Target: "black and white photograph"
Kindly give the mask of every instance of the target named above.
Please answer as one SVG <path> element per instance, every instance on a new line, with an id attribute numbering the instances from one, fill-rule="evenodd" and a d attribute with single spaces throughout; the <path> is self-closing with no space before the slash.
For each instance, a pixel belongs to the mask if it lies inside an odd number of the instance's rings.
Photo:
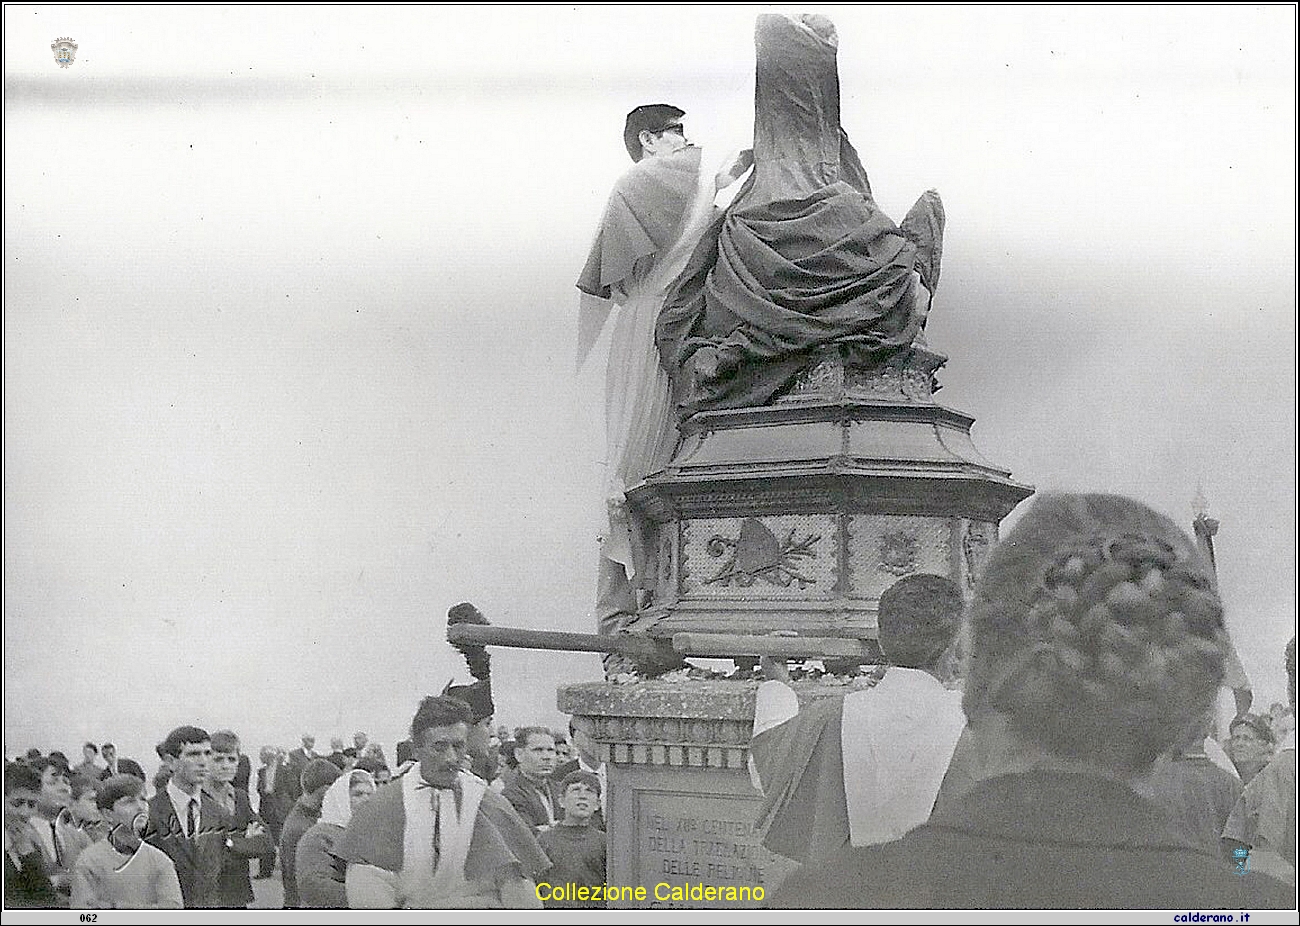
<path id="1" fill-rule="evenodd" d="M 784 910 L 886 911 L 900 922 L 1296 922 L 1297 332 L 1296 5 L 17 5 L 4 6 L 4 919 L 36 923 L 341 921 L 359 908 L 396 923 L 451 908 L 610 916 L 785 918 Z"/>

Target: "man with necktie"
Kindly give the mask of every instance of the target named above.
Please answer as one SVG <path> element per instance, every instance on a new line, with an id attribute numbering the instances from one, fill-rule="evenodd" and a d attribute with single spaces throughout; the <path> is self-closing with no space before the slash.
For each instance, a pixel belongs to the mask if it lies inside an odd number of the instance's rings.
<path id="1" fill-rule="evenodd" d="M 175 866 L 186 909 L 221 906 L 220 877 L 229 839 L 230 818 L 217 802 L 202 792 L 212 755 L 210 736 L 205 730 L 192 726 L 182 726 L 170 732 L 159 748 L 172 767 L 172 774 L 166 785 L 149 801 L 149 819 L 145 840 L 171 857 Z"/>

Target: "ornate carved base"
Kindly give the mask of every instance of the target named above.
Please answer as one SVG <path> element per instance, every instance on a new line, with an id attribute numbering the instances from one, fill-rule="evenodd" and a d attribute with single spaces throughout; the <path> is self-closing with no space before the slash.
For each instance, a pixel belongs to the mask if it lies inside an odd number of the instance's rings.
<path id="1" fill-rule="evenodd" d="M 917 572 L 945 575 L 969 592 L 1002 518 L 1033 491 L 982 457 L 970 440 L 971 418 L 933 403 L 925 389 L 869 401 L 849 394 L 867 387 L 833 357 L 812 370 L 806 386 L 774 406 L 697 414 L 685 424 L 686 437 L 670 465 L 628 493 L 632 508 L 645 524 L 654 555 L 654 599 L 629 626 L 662 638 L 680 632 L 763 633 L 792 630 L 806 636 L 874 638 L 877 599 L 894 581 Z M 940 355 L 914 350 L 909 360 L 871 382 L 899 388 L 942 363 Z"/>
<path id="2" fill-rule="evenodd" d="M 790 404 L 807 402 L 881 401 L 933 402 L 933 393 L 937 390 L 936 373 L 947 361 L 947 357 L 929 350 L 923 346 L 915 345 L 910 349 L 895 355 L 884 363 L 867 367 L 847 365 L 841 349 L 830 349 L 799 376 L 789 390 L 777 399 L 777 404 Z"/>

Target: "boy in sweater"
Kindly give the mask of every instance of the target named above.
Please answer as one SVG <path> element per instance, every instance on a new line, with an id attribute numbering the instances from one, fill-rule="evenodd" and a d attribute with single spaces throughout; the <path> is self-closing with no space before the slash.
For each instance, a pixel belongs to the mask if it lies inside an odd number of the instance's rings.
<path id="1" fill-rule="evenodd" d="M 606 833 L 592 825 L 592 816 L 600 807 L 600 779 L 591 772 L 580 770 L 571 773 L 563 779 L 560 791 L 560 805 L 564 815 L 554 826 L 540 833 L 538 839 L 553 864 L 544 879 L 556 888 L 572 883 L 578 885 L 604 884 L 606 880 Z M 589 902 L 544 900 L 546 908 L 605 908 L 605 902 Z"/>
<path id="2" fill-rule="evenodd" d="M 105 823 L 110 829 L 106 839 L 94 843 L 80 853 L 72 872 L 72 891 L 71 904 L 73 909 L 181 909 L 183 905 L 181 889 L 173 862 L 163 851 L 142 841 L 139 834 L 147 824 L 148 817 L 143 782 L 131 775 L 122 774 L 103 781 L 95 799 Z"/>

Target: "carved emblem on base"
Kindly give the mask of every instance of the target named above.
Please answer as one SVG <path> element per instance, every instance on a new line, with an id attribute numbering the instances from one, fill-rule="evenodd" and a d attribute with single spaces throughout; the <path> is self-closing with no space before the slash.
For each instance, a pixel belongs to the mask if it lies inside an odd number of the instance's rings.
<path id="1" fill-rule="evenodd" d="M 936 373 L 947 362 L 947 357 L 920 346 L 914 346 L 881 364 L 868 367 L 847 365 L 840 349 L 830 348 L 797 376 L 793 385 L 777 400 L 777 404 L 855 400 L 883 400 L 930 403 L 937 388 Z"/>

